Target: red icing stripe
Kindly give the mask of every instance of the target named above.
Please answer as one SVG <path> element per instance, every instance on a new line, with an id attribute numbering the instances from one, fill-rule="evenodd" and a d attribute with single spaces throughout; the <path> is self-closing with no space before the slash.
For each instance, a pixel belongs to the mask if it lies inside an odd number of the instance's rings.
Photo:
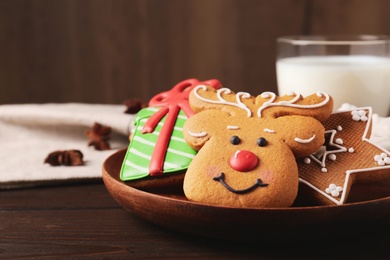
<path id="1" fill-rule="evenodd" d="M 196 79 L 188 79 L 178 83 L 169 91 L 163 92 L 155 96 L 150 100 L 149 105 L 151 107 L 163 107 L 150 117 L 142 129 L 142 133 L 152 133 L 159 122 L 160 122 L 165 115 L 166 119 L 156 142 L 156 145 L 154 149 L 149 167 L 150 174 L 151 176 L 160 175 L 163 173 L 163 166 L 166 153 L 174 126 L 181 108 L 188 118 L 194 114 L 193 110 L 190 107 L 188 100 L 190 91 L 200 84 L 208 84 L 216 89 L 220 88 L 221 84 L 218 80 L 213 79 L 208 81 L 200 82 Z"/>

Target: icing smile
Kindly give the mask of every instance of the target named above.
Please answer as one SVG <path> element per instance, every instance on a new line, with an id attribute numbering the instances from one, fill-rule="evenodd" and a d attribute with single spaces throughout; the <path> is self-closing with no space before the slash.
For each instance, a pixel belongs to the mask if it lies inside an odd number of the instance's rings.
<path id="1" fill-rule="evenodd" d="M 265 187 L 269 185 L 265 183 L 262 183 L 261 179 L 257 179 L 255 183 L 251 186 L 245 189 L 239 190 L 237 190 L 228 185 L 225 181 L 225 175 L 222 171 L 220 175 L 220 176 L 215 177 L 212 179 L 216 181 L 220 181 L 220 182 L 225 188 L 234 193 L 240 194 L 244 194 L 249 192 L 257 188 L 258 187 Z"/>

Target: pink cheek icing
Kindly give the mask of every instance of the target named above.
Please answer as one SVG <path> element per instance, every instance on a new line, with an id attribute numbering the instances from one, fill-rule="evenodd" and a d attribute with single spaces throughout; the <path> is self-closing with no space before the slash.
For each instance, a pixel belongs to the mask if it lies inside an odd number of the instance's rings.
<path id="1" fill-rule="evenodd" d="M 262 179 L 264 183 L 273 183 L 274 175 L 272 172 L 273 171 L 266 170 L 261 172 L 261 176 L 258 177 Z"/>

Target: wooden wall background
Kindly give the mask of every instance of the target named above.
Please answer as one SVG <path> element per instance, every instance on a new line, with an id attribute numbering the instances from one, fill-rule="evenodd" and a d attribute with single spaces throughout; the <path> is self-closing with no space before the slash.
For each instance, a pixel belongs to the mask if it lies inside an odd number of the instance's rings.
<path id="1" fill-rule="evenodd" d="M 247 91 L 254 95 L 267 90 L 276 91 L 275 58 L 275 41 L 278 36 L 297 34 L 390 34 L 390 1 L 385 0 L 200 0 L 0 0 L 0 104 L 11 103 L 74 102 L 99 103 L 121 103 L 125 98 L 136 97 L 146 101 L 156 93 L 168 89 L 181 80 L 192 77 L 202 79 L 218 78 L 225 86 L 237 91 Z"/>

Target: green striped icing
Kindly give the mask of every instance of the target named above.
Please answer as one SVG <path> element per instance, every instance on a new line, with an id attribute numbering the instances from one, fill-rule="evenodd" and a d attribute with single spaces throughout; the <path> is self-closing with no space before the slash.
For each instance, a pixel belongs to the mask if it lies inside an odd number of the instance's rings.
<path id="1" fill-rule="evenodd" d="M 143 178 L 149 176 L 149 166 L 152 154 L 161 129 L 165 121 L 166 116 L 160 121 L 152 133 L 142 134 L 142 129 L 149 117 L 159 110 L 159 108 L 149 107 L 139 111 L 135 119 L 135 131 L 126 153 L 126 155 L 122 164 L 120 175 L 121 180 L 125 181 Z M 186 169 L 196 154 L 196 151 L 189 147 L 185 141 L 183 135 L 183 126 L 187 119 L 186 115 L 181 109 L 177 118 L 175 124 L 165 157 L 163 169 L 163 173 L 172 173 Z"/>

